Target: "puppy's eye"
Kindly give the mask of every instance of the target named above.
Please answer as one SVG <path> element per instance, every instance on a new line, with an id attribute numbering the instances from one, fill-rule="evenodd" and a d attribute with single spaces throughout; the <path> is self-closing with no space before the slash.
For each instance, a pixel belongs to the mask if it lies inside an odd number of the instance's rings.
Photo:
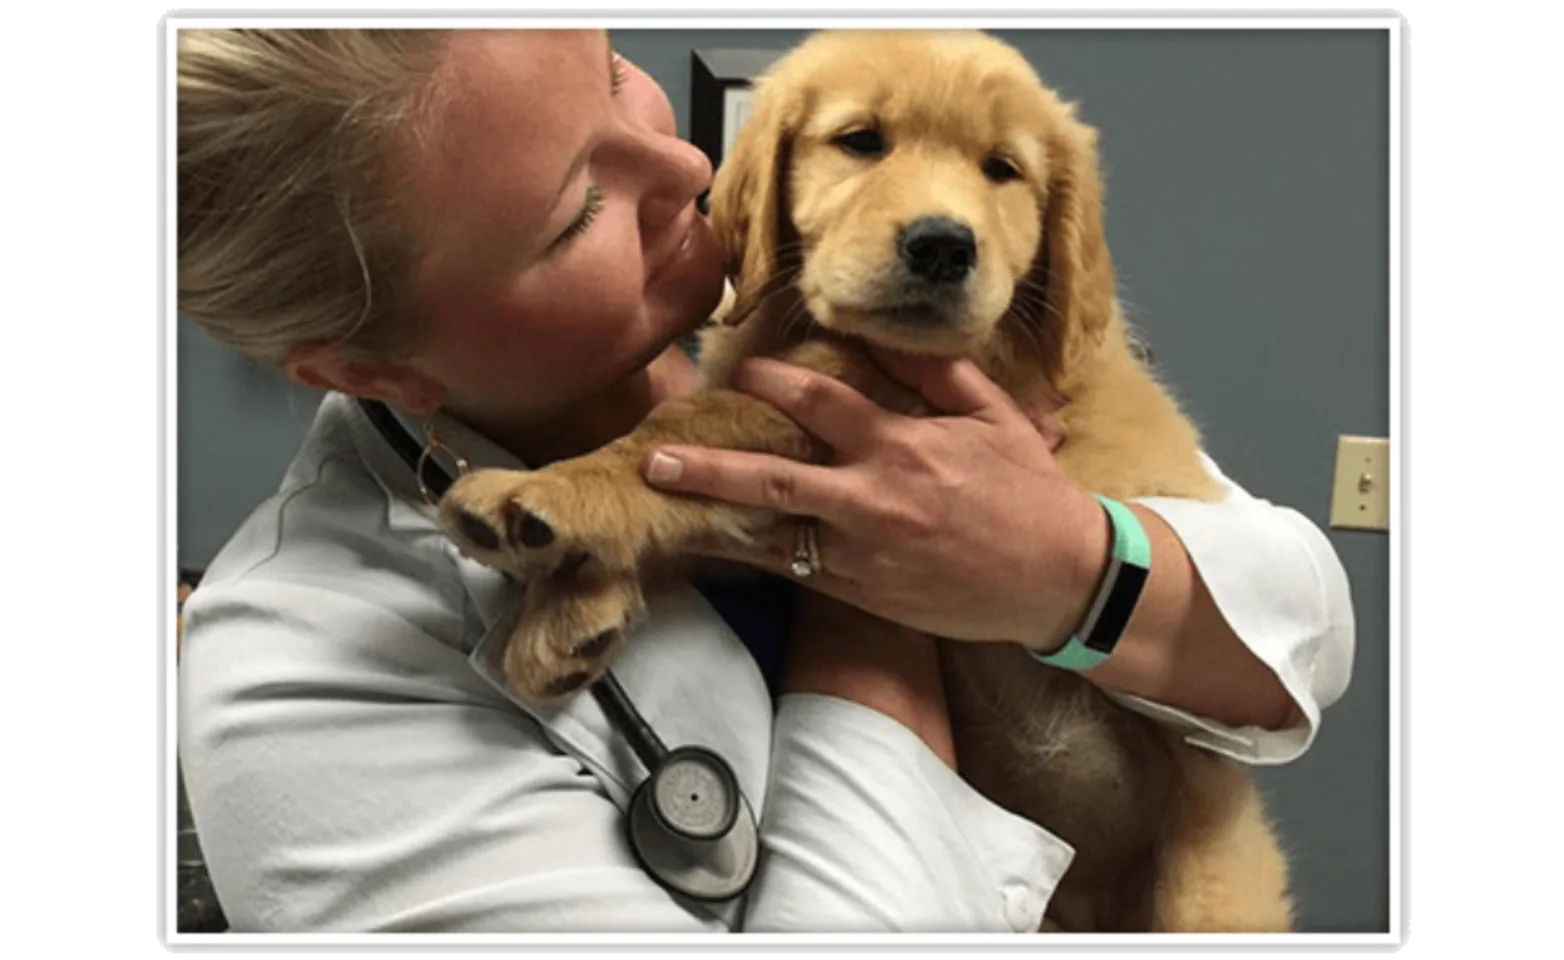
<path id="1" fill-rule="evenodd" d="M 1022 175 L 1019 169 L 1014 165 L 998 155 L 992 155 L 983 162 L 982 169 L 984 175 L 992 182 L 999 184 L 1021 179 Z"/>
<path id="2" fill-rule="evenodd" d="M 864 129 L 845 134 L 835 138 L 834 143 L 847 152 L 859 157 L 876 158 L 884 155 L 887 149 L 886 141 L 878 130 Z"/>

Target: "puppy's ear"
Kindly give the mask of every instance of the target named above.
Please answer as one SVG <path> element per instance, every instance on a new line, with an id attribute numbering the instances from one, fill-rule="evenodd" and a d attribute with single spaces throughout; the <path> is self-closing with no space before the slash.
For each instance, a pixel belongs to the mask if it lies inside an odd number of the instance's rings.
<path id="1" fill-rule="evenodd" d="M 1112 315 L 1115 292 L 1114 274 L 1103 225 L 1103 194 L 1095 129 L 1068 116 L 1049 139 L 1049 170 L 1043 217 L 1043 240 L 1033 279 L 1045 289 L 1047 308 L 1041 318 L 1049 379 L 1056 385 L 1070 378 L 1070 371 L 1079 369 L 1102 347 Z"/>
<path id="2" fill-rule="evenodd" d="M 735 292 L 734 302 L 721 322 L 735 326 L 754 311 L 767 296 L 788 282 L 788 269 L 778 258 L 792 232 L 787 210 L 787 181 L 791 143 L 805 114 L 801 98 L 783 81 L 763 77 L 755 86 L 754 111 L 739 132 L 731 154 L 723 160 L 713 182 L 710 199 L 710 223 L 716 239 L 727 255 L 727 271 Z"/>

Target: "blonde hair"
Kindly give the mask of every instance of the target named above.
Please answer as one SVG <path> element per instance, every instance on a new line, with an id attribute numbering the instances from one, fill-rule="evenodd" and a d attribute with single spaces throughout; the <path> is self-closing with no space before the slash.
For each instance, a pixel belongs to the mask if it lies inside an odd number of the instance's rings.
<path id="1" fill-rule="evenodd" d="M 369 355 L 392 356 L 411 349 L 419 328 L 409 276 L 416 245 L 393 200 L 397 149 L 427 134 L 441 53 L 440 32 L 428 30 L 224 29 L 180 31 L 177 48 L 178 309 L 225 343 L 265 361 L 280 364 L 295 345 L 331 341 Z"/>

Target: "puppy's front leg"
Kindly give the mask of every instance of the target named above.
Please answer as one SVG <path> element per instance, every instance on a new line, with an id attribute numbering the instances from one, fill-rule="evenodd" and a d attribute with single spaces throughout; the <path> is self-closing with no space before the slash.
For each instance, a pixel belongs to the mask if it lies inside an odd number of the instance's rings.
<path id="1" fill-rule="evenodd" d="M 631 627 L 644 618 L 645 605 L 639 580 L 632 576 L 601 571 L 566 569 L 552 577 L 541 577 L 526 583 L 521 610 L 504 650 L 501 667 L 511 687 L 535 701 L 546 702 L 572 694 L 599 676 Z"/>
<path id="2" fill-rule="evenodd" d="M 781 412 L 755 399 L 732 390 L 712 389 L 659 406 L 635 431 L 592 453 L 532 471 L 478 469 L 458 479 L 441 502 L 441 518 L 450 534 L 473 559 L 527 577 L 553 574 L 564 566 L 618 573 L 636 573 L 647 559 L 676 556 L 693 540 L 726 537 L 745 539 L 769 520 L 769 512 L 656 491 L 642 480 L 642 468 L 651 448 L 663 444 L 683 444 L 755 451 L 819 463 L 829 450 Z"/>
<path id="3" fill-rule="evenodd" d="M 677 556 L 694 542 L 745 541 L 771 523 L 771 512 L 657 491 L 642 480 L 642 467 L 653 446 L 675 443 L 764 452 L 800 460 L 823 461 L 829 450 L 780 411 L 756 399 L 731 390 L 711 389 L 659 406 L 634 432 L 594 452 L 534 471 L 476 470 L 458 479 L 441 502 L 441 518 L 449 533 L 469 556 L 495 568 L 518 574 L 528 585 L 529 600 L 506 653 L 505 673 L 520 692 L 542 700 L 564 695 L 598 675 L 618 647 L 617 640 L 642 612 L 641 573 L 647 562 Z"/>

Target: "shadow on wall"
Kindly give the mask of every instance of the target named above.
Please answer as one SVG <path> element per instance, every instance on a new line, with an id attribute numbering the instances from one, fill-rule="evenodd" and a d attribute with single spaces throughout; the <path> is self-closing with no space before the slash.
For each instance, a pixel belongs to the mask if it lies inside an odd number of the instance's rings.
<path id="1" fill-rule="evenodd" d="M 191 321 L 178 319 L 177 420 L 177 494 L 178 564 L 203 569 L 252 510 L 276 491 L 290 459 L 307 432 L 322 397 L 319 391 L 296 385 L 280 373 L 223 346 Z"/>

